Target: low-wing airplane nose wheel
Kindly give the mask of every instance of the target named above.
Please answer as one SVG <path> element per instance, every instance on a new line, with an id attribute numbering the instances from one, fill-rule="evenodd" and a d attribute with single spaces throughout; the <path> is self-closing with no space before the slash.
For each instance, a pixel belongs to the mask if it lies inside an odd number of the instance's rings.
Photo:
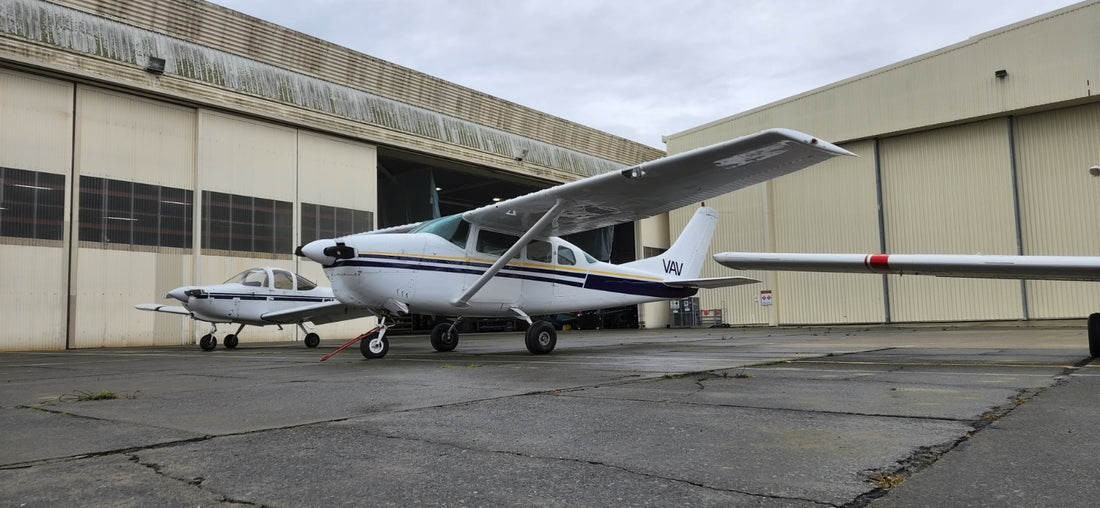
<path id="1" fill-rule="evenodd" d="M 207 334 L 202 336 L 199 343 L 201 349 L 205 351 L 210 351 L 216 348 L 217 340 L 213 334 Z"/>
<path id="2" fill-rule="evenodd" d="M 376 332 L 363 339 L 360 343 L 361 354 L 368 359 L 376 359 L 384 357 L 388 353 L 389 345 L 388 339 L 381 333 Z"/>
<path id="3" fill-rule="evenodd" d="M 436 351 L 443 352 L 453 351 L 457 346 L 459 339 L 459 335 L 453 324 L 448 322 L 442 322 L 433 327 L 430 334 L 430 340 L 431 344 Z"/>
<path id="4" fill-rule="evenodd" d="M 318 334 L 313 332 L 309 332 L 311 333 L 307 333 L 304 339 L 305 345 L 310 348 L 316 348 L 320 343 L 320 339 Z"/>
<path id="5" fill-rule="evenodd" d="M 525 335 L 525 342 L 528 350 L 533 354 L 546 354 L 552 352 L 556 345 L 556 332 L 552 324 L 546 321 L 535 321 L 528 329 Z"/>
<path id="6" fill-rule="evenodd" d="M 228 334 L 223 340 L 223 344 L 225 348 L 232 349 L 238 346 L 239 340 L 236 334 Z"/>

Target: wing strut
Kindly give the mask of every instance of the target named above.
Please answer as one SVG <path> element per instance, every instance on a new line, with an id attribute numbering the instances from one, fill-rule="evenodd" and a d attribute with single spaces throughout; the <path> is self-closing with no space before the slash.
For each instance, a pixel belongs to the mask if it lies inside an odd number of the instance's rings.
<path id="1" fill-rule="evenodd" d="M 493 277 L 512 259 L 518 255 L 521 249 L 537 235 L 546 229 L 552 220 L 556 218 L 565 206 L 565 200 L 559 198 L 552 207 L 510 248 L 460 296 L 450 302 L 454 306 L 461 308 L 468 307 L 468 301 Z"/>

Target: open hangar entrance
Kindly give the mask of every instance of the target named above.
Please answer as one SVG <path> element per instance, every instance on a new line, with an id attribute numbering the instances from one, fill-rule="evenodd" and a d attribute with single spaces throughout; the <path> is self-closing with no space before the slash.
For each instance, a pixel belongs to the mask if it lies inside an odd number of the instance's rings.
<path id="1" fill-rule="evenodd" d="M 553 182 L 506 173 L 427 154 L 383 147 L 378 148 L 378 228 L 394 227 L 463 212 L 554 186 Z M 618 264 L 635 260 L 635 223 L 629 222 L 606 228 L 570 235 L 566 239 L 600 260 Z M 600 328 L 638 328 L 638 306 L 602 309 L 578 309 L 574 313 L 549 317 L 559 328 L 595 329 Z M 464 319 L 460 324 L 460 331 L 466 332 L 519 330 L 527 326 L 523 321 L 511 319 Z M 440 316 L 413 315 L 405 322 L 399 322 L 397 331 L 422 332 L 429 331 Z"/>

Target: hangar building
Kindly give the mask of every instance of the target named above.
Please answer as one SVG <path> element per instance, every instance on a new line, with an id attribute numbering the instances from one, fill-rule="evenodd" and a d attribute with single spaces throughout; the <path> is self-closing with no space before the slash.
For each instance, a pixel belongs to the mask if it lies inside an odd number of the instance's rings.
<path id="1" fill-rule="evenodd" d="M 1100 255 L 1100 168 L 1100 132 L 1100 2 L 1088 1 L 972 37 L 963 42 L 789 98 L 666 137 L 670 155 L 774 126 L 798 129 L 838 144 L 861 157 L 842 158 L 707 202 L 722 211 L 713 251 L 765 252 Z M 699 293 L 702 309 L 723 309 L 726 322 L 741 324 L 818 324 L 1081 318 L 1100 310 L 1100 284 L 1080 282 L 1020 281 L 783 272 L 747 272 L 765 284 Z M 668 214 L 673 237 L 682 229 L 693 210 L 685 209 Z M 730 270 L 712 263 L 703 276 L 730 275 Z M 772 306 L 761 305 L 761 290 L 772 291 Z"/>
<path id="2" fill-rule="evenodd" d="M 662 156 L 663 152 L 386 62 L 201 0 L 68 0 L 0 0 L 0 268 L 1 350 L 57 349 L 130 345 L 189 344 L 208 327 L 178 316 L 136 311 L 137 302 L 162 302 L 167 291 L 182 284 L 216 284 L 247 268 L 268 265 L 296 271 L 317 282 L 326 282 L 318 266 L 291 256 L 294 246 L 317 239 L 431 218 L 435 206 L 443 215 Z M 297 330 L 247 328 L 240 340 L 293 339 Z M 347 322 L 321 327 L 324 337 L 351 337 L 371 323 Z"/>

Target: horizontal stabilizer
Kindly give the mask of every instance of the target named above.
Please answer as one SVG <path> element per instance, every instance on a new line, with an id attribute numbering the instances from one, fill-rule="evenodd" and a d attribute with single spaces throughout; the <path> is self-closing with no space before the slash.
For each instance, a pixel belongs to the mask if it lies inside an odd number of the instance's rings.
<path id="1" fill-rule="evenodd" d="M 738 286 L 752 284 L 762 282 L 758 280 L 746 277 L 733 276 L 731 277 L 725 277 L 689 279 L 670 281 L 663 283 L 667 286 L 677 288 L 686 288 L 709 289 Z"/>
<path id="2" fill-rule="evenodd" d="M 192 313 L 182 306 L 173 306 L 145 303 L 147 304 L 139 304 L 134 307 L 140 310 L 162 312 L 190 316 Z"/>

